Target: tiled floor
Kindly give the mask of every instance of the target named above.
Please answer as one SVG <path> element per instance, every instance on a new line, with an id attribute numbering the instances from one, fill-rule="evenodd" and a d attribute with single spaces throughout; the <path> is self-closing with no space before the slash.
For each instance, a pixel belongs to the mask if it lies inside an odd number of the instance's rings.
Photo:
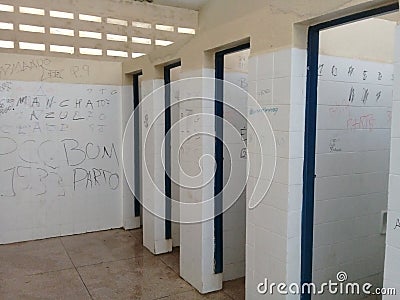
<path id="1" fill-rule="evenodd" d="M 244 280 L 240 279 L 224 283 L 224 290 L 206 295 L 201 295 L 187 283 L 179 277 L 179 251 L 175 250 L 171 253 L 155 256 L 146 250 L 142 245 L 142 230 L 125 231 L 121 230 L 105 231 L 65 237 L 0 246 L 0 299 L 95 299 L 164 299 L 173 300 L 188 299 L 192 300 L 202 299 L 235 300 L 244 299 Z"/>

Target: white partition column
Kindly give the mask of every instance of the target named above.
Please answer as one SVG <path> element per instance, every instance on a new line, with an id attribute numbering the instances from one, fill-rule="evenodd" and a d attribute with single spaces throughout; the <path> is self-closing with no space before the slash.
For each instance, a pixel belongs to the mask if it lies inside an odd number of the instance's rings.
<path id="1" fill-rule="evenodd" d="M 279 294 L 275 288 L 272 295 L 269 290 L 262 294 L 258 290 L 258 285 L 266 283 L 300 283 L 300 250 L 303 152 L 306 54 L 304 50 L 289 48 L 277 51 L 249 57 L 249 94 L 258 101 L 256 106 L 253 101 L 248 101 L 248 163 L 250 167 L 246 193 L 247 202 L 246 247 L 246 299 L 299 299 L 299 295 L 289 295 Z M 258 199 L 262 200 L 253 209 L 249 208 L 250 204 L 255 205 Z M 260 174 L 254 171 L 261 165 L 263 169 Z M 272 127 L 273 135 L 267 122 L 265 116 L 269 119 Z M 262 285 L 259 289 L 263 292 L 266 286 Z"/>
<path id="2" fill-rule="evenodd" d="M 214 133 L 214 89 L 213 70 L 202 70 L 183 73 L 182 78 L 199 77 L 188 81 L 184 79 L 181 83 L 181 101 L 180 105 L 181 115 L 180 127 L 181 139 L 180 159 L 181 169 L 180 179 L 181 183 L 180 196 L 181 207 L 180 214 L 182 223 L 180 229 L 181 244 L 180 249 L 180 275 L 200 292 L 205 293 L 222 289 L 222 274 L 214 274 L 214 220 L 208 218 L 213 212 L 214 208 L 213 204 L 214 186 L 213 180 L 209 181 L 213 176 L 214 169 L 213 160 L 215 141 L 213 136 L 200 133 L 205 132 Z M 201 113 L 210 115 L 198 117 Z M 208 77 L 208 79 L 200 78 L 201 77 Z M 194 178 L 193 182 L 189 177 Z"/>
<path id="3" fill-rule="evenodd" d="M 165 222 L 164 218 L 165 214 L 164 173 L 164 168 L 162 160 L 164 133 L 164 83 L 162 79 L 156 79 L 154 80 L 143 80 L 142 85 L 141 118 L 142 142 L 142 177 L 143 231 L 143 244 L 147 248 L 154 254 L 159 254 L 172 251 L 172 239 L 165 240 Z"/>

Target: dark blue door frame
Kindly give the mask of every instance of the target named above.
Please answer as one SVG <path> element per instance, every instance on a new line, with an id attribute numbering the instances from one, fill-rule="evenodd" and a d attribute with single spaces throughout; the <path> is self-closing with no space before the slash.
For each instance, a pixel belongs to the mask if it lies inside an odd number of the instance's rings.
<path id="1" fill-rule="evenodd" d="M 171 209 L 171 199 L 172 195 L 171 184 L 171 176 L 170 178 L 171 170 L 171 133 L 169 132 L 171 128 L 171 85 L 170 87 L 171 79 L 171 69 L 181 66 L 181 61 L 164 66 L 164 74 L 165 96 L 165 110 L 164 114 L 165 120 L 165 239 L 172 239 L 172 229 L 171 218 L 172 214 Z"/>
<path id="2" fill-rule="evenodd" d="M 142 74 L 142 71 L 133 74 L 133 87 L 134 121 L 134 167 L 135 165 L 134 174 L 134 216 L 138 218 L 141 214 L 141 205 L 138 199 L 141 193 L 140 188 L 140 154 L 139 137 L 140 131 L 139 112 L 135 110 L 138 106 L 140 101 L 140 93 L 139 78 Z"/>
<path id="3" fill-rule="evenodd" d="M 322 30 L 352 22 L 399 10 L 399 3 L 394 4 L 372 9 L 309 27 L 308 34 L 307 65 L 306 107 L 305 112 L 305 126 L 304 149 L 303 184 L 302 224 L 301 245 L 301 283 L 312 283 L 312 277 L 313 241 L 314 221 L 314 204 L 315 172 L 315 157 L 316 135 L 317 109 L 318 97 L 317 93 L 318 77 L 319 33 Z M 311 300 L 311 294 L 302 294 L 301 300 Z"/>
<path id="4" fill-rule="evenodd" d="M 223 117 L 224 113 L 223 106 L 223 91 L 224 69 L 224 61 L 225 55 L 245 50 L 250 49 L 250 43 L 246 43 L 235 47 L 220 51 L 215 53 L 215 108 L 215 131 L 216 135 L 215 142 L 215 153 L 216 169 L 214 183 L 214 264 L 214 272 L 217 274 L 223 272 L 223 202 L 223 197 L 222 193 L 223 187 Z"/>

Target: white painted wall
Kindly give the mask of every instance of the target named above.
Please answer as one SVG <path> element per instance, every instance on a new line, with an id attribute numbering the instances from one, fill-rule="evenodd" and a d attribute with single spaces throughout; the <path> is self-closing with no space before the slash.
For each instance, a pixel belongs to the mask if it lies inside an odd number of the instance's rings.
<path id="1" fill-rule="evenodd" d="M 123 182 L 121 150 L 122 139 L 121 116 L 121 85 L 111 85 L 83 83 L 87 81 L 97 82 L 92 74 L 101 72 L 102 64 L 73 60 L 7 55 L 7 63 L 18 65 L 12 74 L 3 73 L 1 82 L 0 153 L 1 176 L 0 197 L 0 243 L 7 243 L 101 230 L 122 226 L 122 186 Z M 119 64 L 108 63 L 109 74 L 120 73 L 121 69 Z M 68 71 L 80 67 L 82 78 L 76 79 Z M 17 76 L 29 76 L 29 81 L 20 81 L 13 79 Z M 43 62 L 35 67 L 21 67 L 33 62 Z M 73 83 L 80 80 L 82 84 Z"/>
<path id="2" fill-rule="evenodd" d="M 379 18 L 371 18 L 328 29 L 323 31 L 320 36 L 320 54 L 343 57 L 356 58 L 361 60 L 365 60 L 381 62 L 393 62 L 394 52 L 394 40 L 392 37 L 394 34 L 396 22 L 391 21 Z"/>

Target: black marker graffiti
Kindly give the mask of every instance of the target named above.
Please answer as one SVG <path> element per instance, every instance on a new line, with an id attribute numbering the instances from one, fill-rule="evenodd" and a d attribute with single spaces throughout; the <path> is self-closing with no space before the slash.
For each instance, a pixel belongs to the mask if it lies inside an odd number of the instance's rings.
<path id="1" fill-rule="evenodd" d="M 323 68 L 324 68 L 324 64 L 320 64 L 318 68 L 318 76 L 322 76 Z"/>
<path id="2" fill-rule="evenodd" d="M 366 104 L 367 101 L 369 96 L 369 89 L 367 88 L 363 88 L 363 92 L 361 101 L 362 101 L 363 104 Z"/>
<path id="3" fill-rule="evenodd" d="M 89 170 L 82 168 L 75 168 L 73 171 L 73 187 L 75 192 L 79 183 L 83 184 L 83 188 L 88 189 L 92 189 L 96 187 L 104 186 L 104 185 L 108 186 L 111 190 L 115 190 L 118 188 L 120 179 L 118 174 L 110 171 L 99 168 L 93 168 Z"/>
<path id="4" fill-rule="evenodd" d="M 380 90 L 376 95 L 376 101 L 379 101 L 381 97 L 382 92 Z"/>
<path id="5" fill-rule="evenodd" d="M 62 141 L 64 149 L 66 159 L 68 166 L 78 166 L 87 160 L 102 159 L 114 159 L 117 165 L 119 166 L 119 161 L 114 142 L 109 147 L 96 145 L 91 142 L 86 143 L 85 147 L 81 147 L 79 142 L 74 139 L 64 139 Z"/>
<path id="6" fill-rule="evenodd" d="M 80 66 L 77 65 L 73 66 L 70 69 L 71 74 L 76 78 L 90 77 L 90 69 L 89 65 L 84 65 Z"/>
<path id="7" fill-rule="evenodd" d="M 331 139 L 330 142 L 329 146 L 330 152 L 341 152 L 342 150 L 342 149 L 337 147 L 337 143 L 339 140 L 335 138 L 333 139 Z"/>
<path id="8" fill-rule="evenodd" d="M 333 65 L 331 70 L 331 74 L 335 77 L 337 76 L 338 70 L 336 66 L 334 65 Z"/>
<path id="9" fill-rule="evenodd" d="M 247 158 L 247 148 L 242 148 L 240 154 L 240 158 L 244 159 Z"/>
<path id="10" fill-rule="evenodd" d="M 363 80 L 365 81 L 368 77 L 368 72 L 369 71 L 365 70 L 363 72 Z"/>
<path id="11" fill-rule="evenodd" d="M 49 79 L 63 79 L 63 78 L 62 74 L 64 70 L 63 69 L 57 70 L 53 70 L 47 69 L 43 67 L 42 70 L 43 74 L 42 72 L 41 81 L 43 81 Z"/>
<path id="12" fill-rule="evenodd" d="M 400 218 L 397 218 L 396 223 L 394 229 L 395 230 L 400 228 Z"/>
<path id="13" fill-rule="evenodd" d="M 348 70 L 348 76 L 352 76 L 355 69 L 353 66 L 350 66 Z"/>
<path id="14" fill-rule="evenodd" d="M 350 92 L 348 100 L 350 103 L 353 103 L 355 95 L 355 90 L 353 86 L 352 85 Z"/>

